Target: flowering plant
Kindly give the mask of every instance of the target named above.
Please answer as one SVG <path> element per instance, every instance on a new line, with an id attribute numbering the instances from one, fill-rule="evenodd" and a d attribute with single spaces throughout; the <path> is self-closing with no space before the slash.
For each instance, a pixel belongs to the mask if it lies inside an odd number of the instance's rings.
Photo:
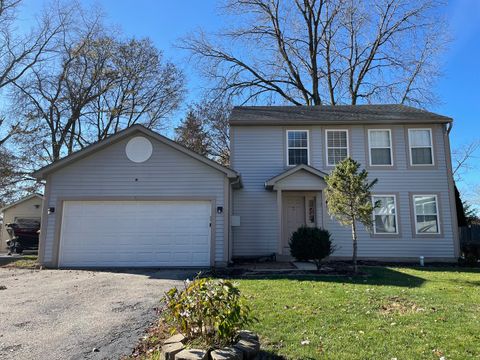
<path id="1" fill-rule="evenodd" d="M 256 319 L 251 316 L 251 311 L 236 285 L 230 281 L 198 278 L 193 281 L 186 281 L 183 290 L 173 288 L 167 292 L 163 300 L 166 309 L 167 319 L 171 321 L 175 328 L 190 339 L 199 338 L 212 346 L 218 346 L 226 344 L 234 340 L 236 332 Z"/>

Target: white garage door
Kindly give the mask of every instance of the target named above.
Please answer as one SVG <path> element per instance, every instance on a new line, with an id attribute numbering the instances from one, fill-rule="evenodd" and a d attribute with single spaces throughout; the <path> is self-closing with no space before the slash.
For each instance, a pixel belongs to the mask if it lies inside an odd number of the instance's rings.
<path id="1" fill-rule="evenodd" d="M 63 210 L 59 256 L 59 266 L 123 266 L 141 267 L 184 266 L 210 266 L 210 227 L 211 203 L 207 201 L 65 201 Z"/>

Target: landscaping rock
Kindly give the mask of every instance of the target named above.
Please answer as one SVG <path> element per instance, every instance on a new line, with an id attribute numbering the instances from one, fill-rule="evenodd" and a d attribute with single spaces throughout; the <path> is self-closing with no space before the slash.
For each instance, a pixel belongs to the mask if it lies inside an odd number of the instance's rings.
<path id="1" fill-rule="evenodd" d="M 207 351 L 200 349 L 186 349 L 181 351 L 175 355 L 175 360 L 206 360 L 208 359 L 208 355 Z"/>
<path id="2" fill-rule="evenodd" d="M 183 343 L 185 340 L 185 336 L 182 334 L 177 334 L 172 336 L 166 340 L 165 339 L 164 345 L 169 344 L 176 343 L 178 342 Z"/>
<path id="3" fill-rule="evenodd" d="M 175 355 L 180 352 L 185 348 L 183 344 L 179 342 L 175 343 L 174 343 L 163 345 L 161 349 L 161 359 L 164 360 L 175 360 Z"/>
<path id="4" fill-rule="evenodd" d="M 251 340 L 259 341 L 259 338 L 257 334 L 251 331 L 247 330 L 239 330 L 237 334 L 238 339 Z"/>
<path id="5" fill-rule="evenodd" d="M 240 339 L 233 347 L 242 351 L 246 360 L 253 359 L 258 353 L 260 349 L 260 345 L 258 341 L 252 339 L 248 340 L 244 339 Z"/>
<path id="6" fill-rule="evenodd" d="M 236 348 L 232 347 L 228 347 L 224 348 L 215 350 L 210 353 L 210 356 L 212 360 L 243 360 L 244 356 L 242 351 Z"/>

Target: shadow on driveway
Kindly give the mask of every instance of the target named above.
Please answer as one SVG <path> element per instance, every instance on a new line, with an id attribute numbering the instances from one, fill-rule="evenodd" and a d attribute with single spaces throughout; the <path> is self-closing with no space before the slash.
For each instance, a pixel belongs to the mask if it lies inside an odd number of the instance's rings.
<path id="1" fill-rule="evenodd" d="M 144 276 L 150 279 L 173 280 L 179 280 L 194 279 L 197 275 L 206 271 L 208 269 L 200 268 L 65 268 L 61 269 L 52 269 L 50 270 L 66 271 L 91 272 L 109 274 L 120 274 Z"/>

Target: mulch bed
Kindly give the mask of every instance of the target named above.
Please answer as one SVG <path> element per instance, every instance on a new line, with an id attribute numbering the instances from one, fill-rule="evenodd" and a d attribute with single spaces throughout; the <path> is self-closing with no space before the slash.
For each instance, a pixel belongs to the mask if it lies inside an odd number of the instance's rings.
<path id="1" fill-rule="evenodd" d="M 300 277 L 303 276 L 334 276 L 363 277 L 370 276 L 368 273 L 360 271 L 354 274 L 351 261 L 332 261 L 326 262 L 319 271 L 315 270 L 300 270 L 291 262 L 278 262 L 270 260 L 266 260 L 262 258 L 260 261 L 248 260 L 236 260 L 233 265 L 226 268 L 215 268 L 200 275 L 207 277 L 230 278 L 250 278 L 284 276 Z M 417 262 L 411 262 L 407 263 L 358 260 L 358 266 L 367 267 L 383 267 L 387 266 L 394 267 L 420 267 Z M 424 268 L 430 268 L 457 267 L 461 268 L 461 265 L 449 263 L 427 263 Z"/>
<path id="2" fill-rule="evenodd" d="M 252 278 L 265 277 L 288 276 L 300 277 L 303 276 L 368 276 L 368 274 L 363 272 L 354 273 L 351 264 L 344 262 L 333 262 L 327 263 L 319 270 L 299 270 L 293 263 L 281 262 L 246 262 L 244 263 L 237 263 L 230 267 L 213 269 L 202 274 L 202 276 L 208 277 L 235 278 Z"/>
<path id="3" fill-rule="evenodd" d="M 277 270 L 296 269 L 296 267 L 290 262 L 282 262 L 270 261 L 268 262 L 237 262 L 231 267 L 236 268 L 246 268 L 254 270 Z"/>

